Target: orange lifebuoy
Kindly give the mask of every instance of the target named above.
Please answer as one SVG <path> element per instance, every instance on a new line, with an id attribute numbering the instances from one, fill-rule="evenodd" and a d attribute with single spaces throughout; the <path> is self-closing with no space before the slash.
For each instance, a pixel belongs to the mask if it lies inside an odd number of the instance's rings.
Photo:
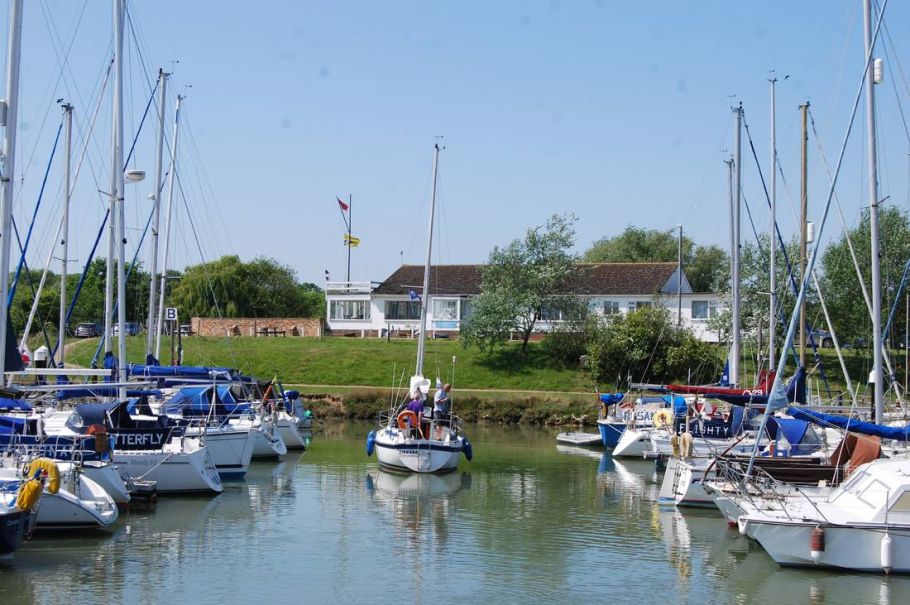
<path id="1" fill-rule="evenodd" d="M 403 410 L 397 417 L 397 421 L 399 429 L 416 428 L 421 437 L 423 437 L 418 416 L 416 413 L 410 410 Z"/>

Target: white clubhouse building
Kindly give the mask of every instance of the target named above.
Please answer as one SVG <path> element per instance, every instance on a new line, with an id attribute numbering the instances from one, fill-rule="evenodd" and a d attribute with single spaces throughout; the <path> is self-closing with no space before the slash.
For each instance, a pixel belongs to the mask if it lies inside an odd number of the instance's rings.
<path id="1" fill-rule="evenodd" d="M 331 334 L 370 337 L 411 334 L 418 330 L 424 266 L 418 265 L 403 265 L 382 282 L 326 282 L 327 315 L 326 324 Z M 599 263 L 595 264 L 580 264 L 577 278 L 570 281 L 561 294 L 573 295 L 586 299 L 592 312 L 605 316 L 626 313 L 642 306 L 657 304 L 667 307 L 674 318 L 678 313 L 677 263 Z M 481 293 L 483 265 L 434 265 L 430 273 L 430 296 L 427 323 L 431 335 L 437 337 L 452 337 L 457 335 L 463 321 L 471 314 L 471 299 Z M 682 323 L 690 328 L 703 341 L 718 342 L 718 333 L 708 329 L 708 320 L 724 309 L 725 304 L 719 295 L 711 293 L 694 293 L 683 271 L 680 287 Z M 536 331 L 545 332 L 562 320 L 558 312 L 537 324 Z"/>

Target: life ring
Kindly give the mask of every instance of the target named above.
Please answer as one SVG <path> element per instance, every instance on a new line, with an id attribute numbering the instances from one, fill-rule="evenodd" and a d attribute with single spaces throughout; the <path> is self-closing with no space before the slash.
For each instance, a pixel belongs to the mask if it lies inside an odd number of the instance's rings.
<path id="1" fill-rule="evenodd" d="M 655 429 L 670 428 L 673 426 L 674 417 L 673 412 L 668 409 L 663 409 L 656 412 L 652 417 L 652 423 Z"/>
<path id="2" fill-rule="evenodd" d="M 415 428 L 422 439 L 423 436 L 418 417 L 416 413 L 410 410 L 403 410 L 397 417 L 397 422 L 399 429 Z"/>
<path id="3" fill-rule="evenodd" d="M 27 463 L 23 469 L 24 474 L 28 478 L 32 476 L 35 471 L 39 469 L 47 473 L 46 489 L 50 494 L 54 494 L 58 493 L 60 486 L 60 473 L 55 461 L 48 458 L 39 458 Z"/>
<path id="4" fill-rule="evenodd" d="M 32 510 L 39 500 L 42 492 L 41 482 L 33 479 L 22 481 L 19 487 L 16 499 L 16 506 L 21 510 Z"/>

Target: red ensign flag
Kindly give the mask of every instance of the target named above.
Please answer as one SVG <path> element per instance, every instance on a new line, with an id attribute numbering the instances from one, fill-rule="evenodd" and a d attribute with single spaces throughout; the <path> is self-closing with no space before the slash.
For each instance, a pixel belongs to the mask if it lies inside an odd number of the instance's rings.
<path id="1" fill-rule="evenodd" d="M 347 211 L 349 209 L 349 205 L 343 201 L 339 198 L 336 198 L 338 203 L 340 207 L 343 211 Z"/>

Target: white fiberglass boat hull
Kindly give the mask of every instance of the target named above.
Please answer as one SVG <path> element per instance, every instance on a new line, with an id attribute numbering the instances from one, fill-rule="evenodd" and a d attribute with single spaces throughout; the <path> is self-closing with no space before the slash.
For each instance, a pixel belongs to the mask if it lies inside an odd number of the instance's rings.
<path id="1" fill-rule="evenodd" d="M 305 441 L 300 433 L 300 429 L 296 417 L 287 416 L 283 413 L 276 423 L 277 429 L 288 450 L 301 450 L 306 448 Z"/>
<path id="2" fill-rule="evenodd" d="M 686 506 L 711 508 L 715 506 L 714 499 L 704 491 L 704 482 L 715 477 L 715 465 L 712 458 L 698 458 L 686 460 L 673 457 L 668 459 L 657 502 L 663 506 Z"/>
<path id="3" fill-rule="evenodd" d="M 251 429 L 241 428 L 230 426 L 206 427 L 204 432 L 198 427 L 188 427 L 185 435 L 196 437 L 203 433 L 203 441 L 221 478 L 226 479 L 242 479 L 248 470 L 254 451 L 255 437 Z"/>
<path id="4" fill-rule="evenodd" d="M 825 548 L 817 554 L 817 560 L 813 558 L 810 544 L 812 532 L 820 524 L 814 523 L 778 523 L 761 520 L 743 514 L 738 520 L 740 531 L 758 542 L 778 564 L 785 566 L 804 566 L 837 568 L 868 572 L 881 572 L 886 571 L 883 565 L 883 541 L 886 535 L 891 544 L 886 547 L 890 552 L 890 566 L 887 572 L 900 573 L 910 572 L 910 527 L 898 528 L 879 525 L 859 526 L 838 526 L 822 525 L 825 537 Z"/>
<path id="5" fill-rule="evenodd" d="M 640 429 L 626 428 L 612 452 L 612 456 L 618 458 L 640 458 L 644 456 L 645 452 L 651 451 L 650 429 Z"/>
<path id="6" fill-rule="evenodd" d="M 162 450 L 130 450 L 114 451 L 113 461 L 134 479 L 155 481 L 158 494 L 175 493 L 220 493 L 223 489 L 220 477 L 208 450 L 200 444 L 196 437 L 173 438 Z"/>
<path id="7" fill-rule="evenodd" d="M 454 471 L 464 450 L 464 438 L 459 436 L 454 438 L 449 436 L 441 440 L 430 440 L 405 437 L 405 433 L 395 428 L 387 427 L 377 431 L 375 438 L 375 449 L 380 465 L 388 469 L 419 473 L 440 473 Z"/>
<path id="8" fill-rule="evenodd" d="M 85 477 L 87 477 L 102 487 L 118 506 L 126 506 L 130 500 L 129 490 L 117 467 L 113 464 L 108 462 L 92 461 L 83 461 L 81 464 L 81 471 Z"/>

